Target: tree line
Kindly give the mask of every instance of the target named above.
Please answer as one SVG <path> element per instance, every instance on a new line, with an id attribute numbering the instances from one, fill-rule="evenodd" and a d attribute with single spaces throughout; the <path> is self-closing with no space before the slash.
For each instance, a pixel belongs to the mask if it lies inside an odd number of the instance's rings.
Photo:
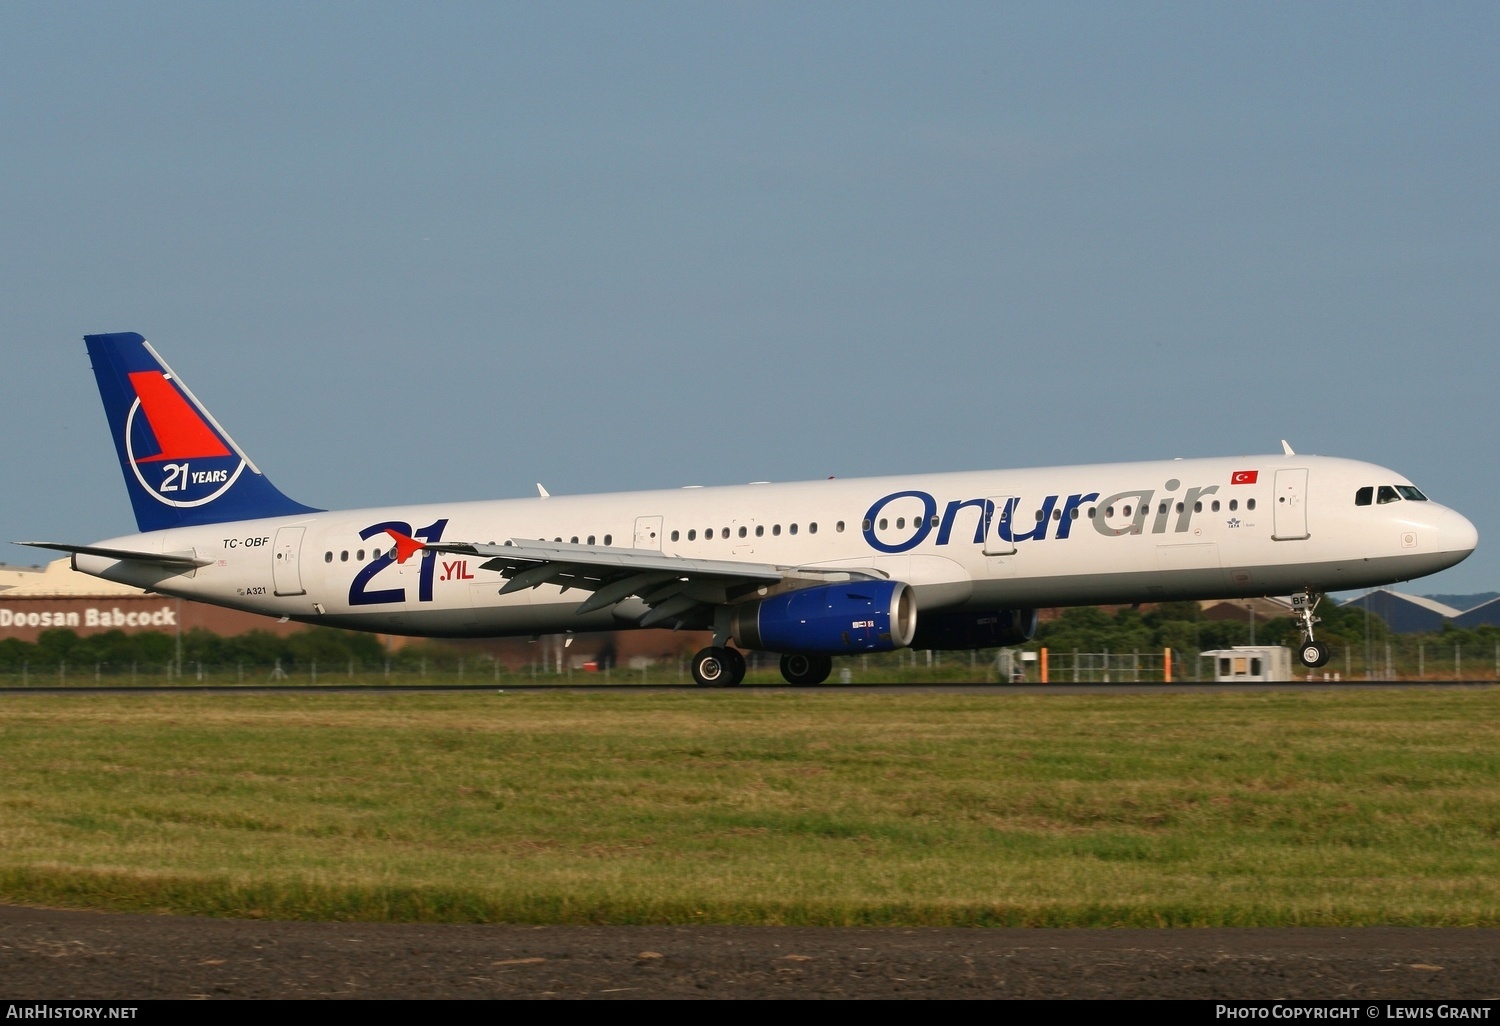
<path id="1" fill-rule="evenodd" d="M 1196 602 L 1168 602 L 1144 611 L 1126 606 L 1111 613 L 1097 607 L 1067 608 L 1058 619 L 1041 624 L 1028 649 L 1046 647 L 1053 651 L 1106 652 L 1154 652 L 1169 648 L 1181 654 L 1252 644 L 1265 645 L 1295 646 L 1302 640 L 1297 626 L 1289 616 L 1256 621 L 1208 620 Z M 1383 650 L 1387 641 L 1398 641 L 1403 650 L 1422 645 L 1450 651 L 1455 645 L 1478 652 L 1492 651 L 1500 641 L 1500 627 L 1485 625 L 1465 630 L 1446 623 L 1440 631 L 1395 636 L 1380 617 L 1359 607 L 1339 606 L 1326 601 L 1316 611 L 1322 622 L 1315 627 L 1317 638 L 1335 650 L 1375 648 Z"/>

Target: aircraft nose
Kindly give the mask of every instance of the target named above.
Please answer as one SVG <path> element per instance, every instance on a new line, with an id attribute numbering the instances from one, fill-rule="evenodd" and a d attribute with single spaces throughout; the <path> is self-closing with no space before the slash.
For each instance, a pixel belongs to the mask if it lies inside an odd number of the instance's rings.
<path id="1" fill-rule="evenodd" d="M 1438 526 L 1441 548 L 1445 551 L 1460 552 L 1466 555 L 1472 552 L 1478 545 L 1478 532 L 1472 522 L 1456 511 L 1447 508 Z"/>

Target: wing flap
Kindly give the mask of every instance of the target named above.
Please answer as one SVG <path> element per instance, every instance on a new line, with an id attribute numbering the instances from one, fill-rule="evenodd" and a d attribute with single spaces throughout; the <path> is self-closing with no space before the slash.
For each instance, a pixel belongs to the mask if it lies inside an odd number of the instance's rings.
<path id="1" fill-rule="evenodd" d="M 700 559 L 670 555 L 654 550 L 513 539 L 505 544 L 456 542 L 429 543 L 411 542 L 416 548 L 483 559 L 480 568 L 496 572 L 506 579 L 498 593 L 504 595 L 547 584 L 593 592 L 574 611 L 579 616 L 612 607 L 634 595 L 650 608 L 635 620 L 639 626 L 669 625 L 678 627 L 703 620 L 707 609 L 767 589 L 792 589 L 843 580 L 885 577 L 878 571 L 785 567 L 762 563 Z"/>
<path id="2" fill-rule="evenodd" d="M 585 577 L 595 577 L 594 571 L 613 577 L 620 573 L 665 572 L 687 576 L 708 576 L 729 578 L 747 582 L 778 583 L 786 576 L 784 571 L 770 564 L 717 560 L 708 560 L 666 555 L 656 550 L 592 546 L 575 544 L 514 541 L 504 545 L 473 543 L 429 543 L 424 546 L 427 550 L 485 558 L 484 568 L 498 571 L 521 570 L 542 564 L 551 564 L 585 571 Z"/>

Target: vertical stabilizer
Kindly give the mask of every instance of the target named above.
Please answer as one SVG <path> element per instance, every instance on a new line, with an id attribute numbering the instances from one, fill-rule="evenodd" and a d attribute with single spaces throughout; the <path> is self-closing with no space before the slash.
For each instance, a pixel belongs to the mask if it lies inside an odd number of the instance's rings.
<path id="1" fill-rule="evenodd" d="M 140 531 L 316 512 L 279 492 L 205 409 L 140 334 L 133 333 L 86 335 L 85 340 Z"/>

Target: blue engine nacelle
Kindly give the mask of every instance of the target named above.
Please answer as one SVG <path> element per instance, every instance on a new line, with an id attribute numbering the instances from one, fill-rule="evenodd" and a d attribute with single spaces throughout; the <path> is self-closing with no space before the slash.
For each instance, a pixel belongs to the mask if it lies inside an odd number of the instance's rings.
<path id="1" fill-rule="evenodd" d="M 917 629 L 917 614 L 914 596 L 906 583 L 890 581 L 857 581 L 796 590 L 734 607 L 730 633 L 740 647 L 792 654 L 833 654 L 887 651 L 908 646 Z"/>
<path id="2" fill-rule="evenodd" d="M 1011 609 L 982 612 L 961 612 L 924 614 L 911 644 L 914 649 L 949 650 L 968 650 L 1019 645 L 1034 637 L 1037 625 L 1037 611 L 1033 609 Z"/>

